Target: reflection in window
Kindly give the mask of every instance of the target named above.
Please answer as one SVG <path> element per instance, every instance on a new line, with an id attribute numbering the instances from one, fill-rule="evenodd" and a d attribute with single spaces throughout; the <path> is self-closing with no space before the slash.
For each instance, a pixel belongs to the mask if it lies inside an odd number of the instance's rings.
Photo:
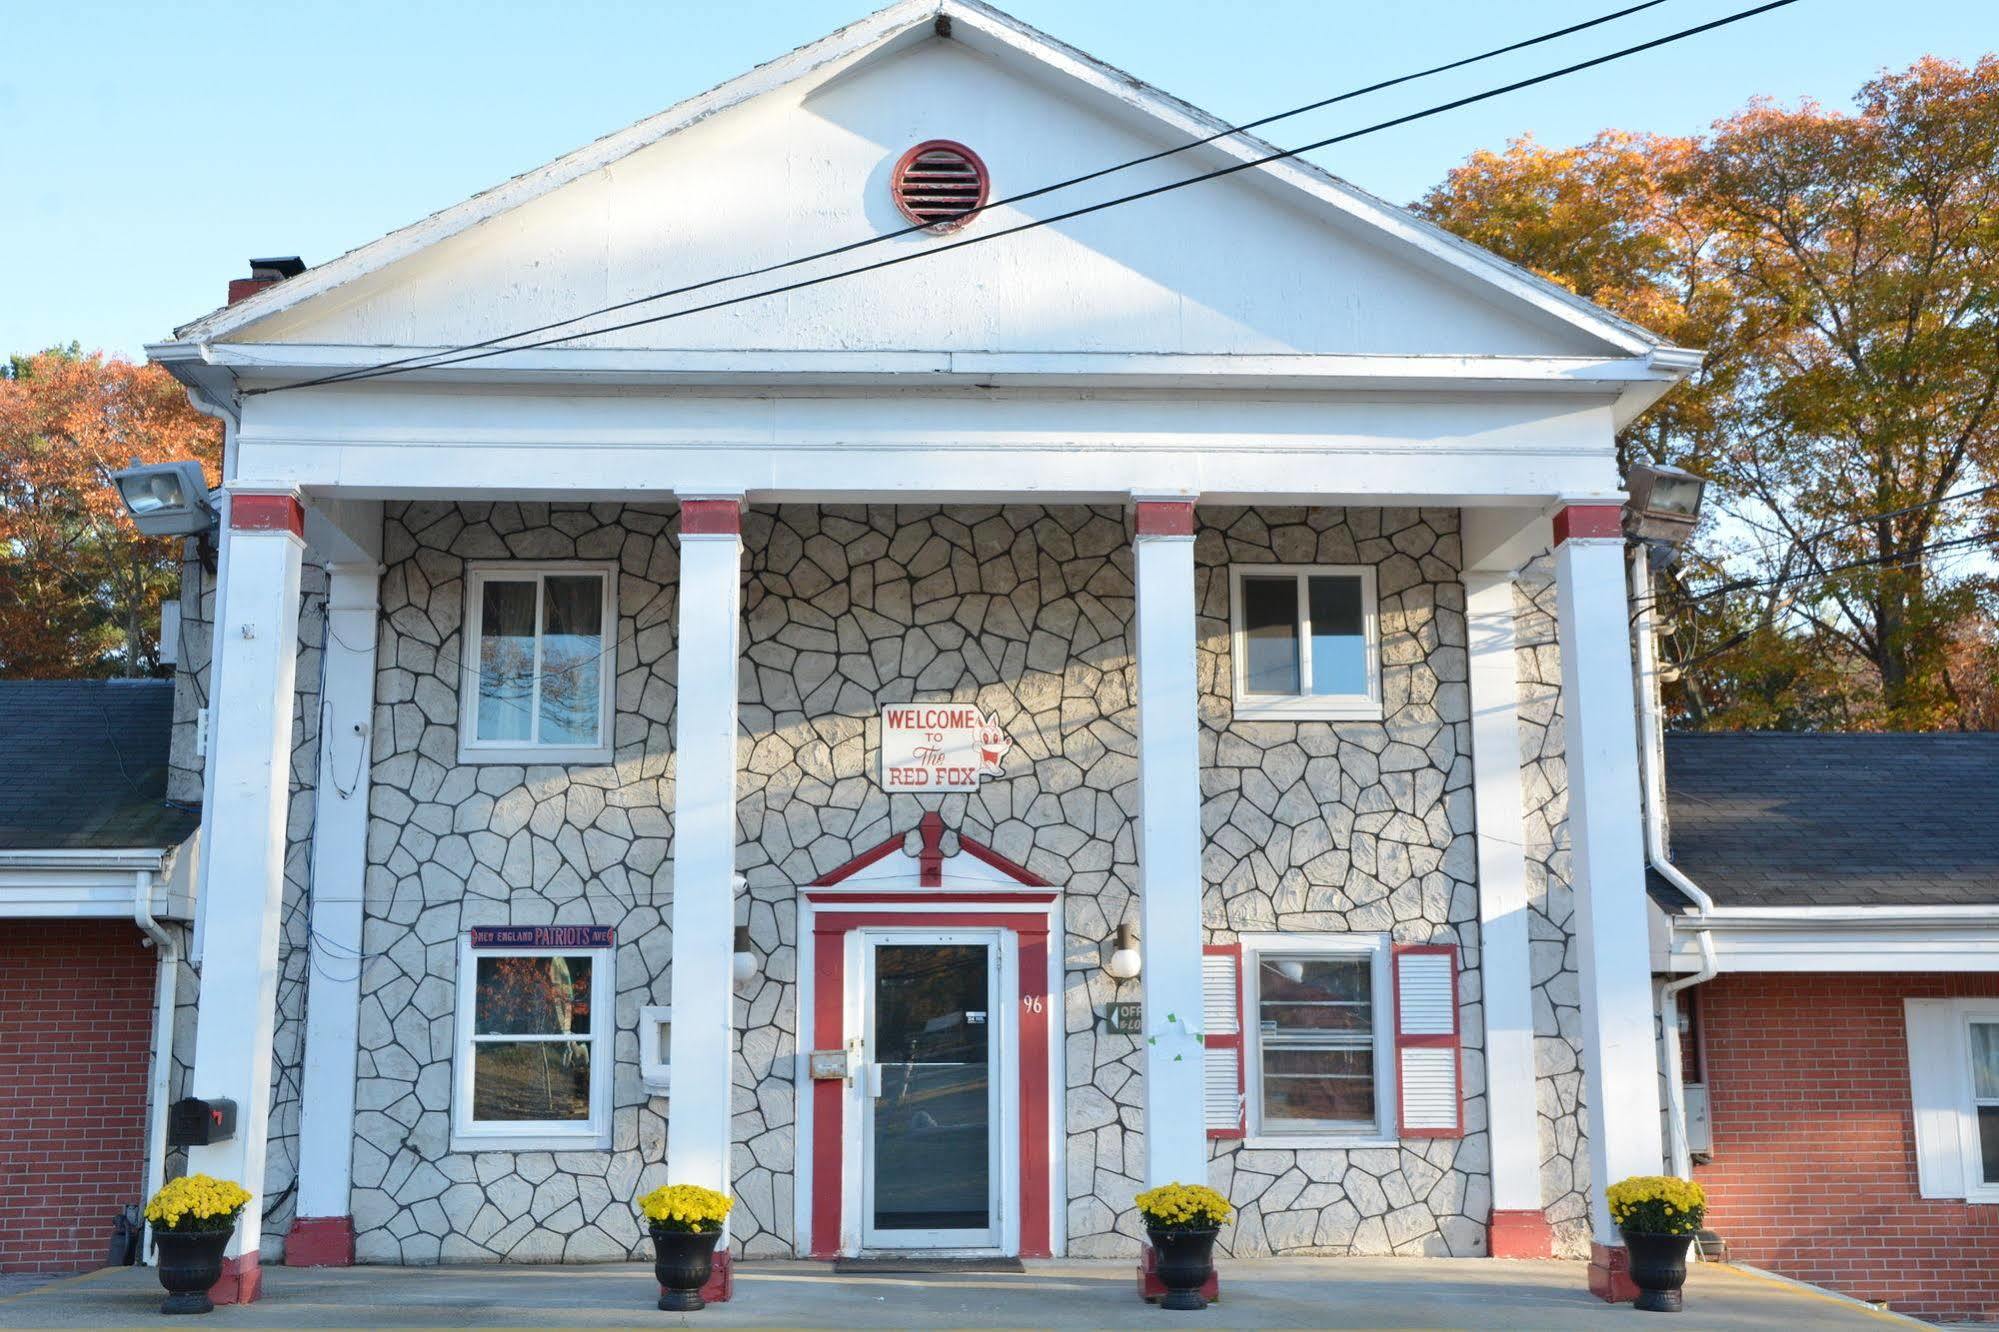
<path id="1" fill-rule="evenodd" d="M 1272 1132 L 1374 1127 L 1376 1119 L 1374 1054 L 1373 963 L 1367 956 L 1258 954 L 1256 992 L 1263 1124 Z"/>
<path id="2" fill-rule="evenodd" d="M 1973 1078 L 1973 1099 L 1977 1117 L 1983 1184 L 1999 1184 L 1999 1023 L 1975 1022 L 1969 1027 Z"/>
<path id="3" fill-rule="evenodd" d="M 599 572 L 514 572 L 499 570 L 473 573 L 478 681 L 472 727 L 474 744 L 593 748 L 604 743 L 604 685 L 608 674 L 607 575 Z"/>
<path id="4" fill-rule="evenodd" d="M 1323 716 L 1337 718 L 1378 709 L 1377 665 L 1371 635 L 1371 571 L 1328 567 L 1250 566 L 1234 571 L 1237 701 L 1273 715 Z"/>
<path id="5" fill-rule="evenodd" d="M 472 1119 L 476 1122 L 585 1122 L 591 1119 L 592 1007 L 593 958 L 588 955 L 539 956 L 481 954 L 476 957 L 472 1044 Z"/>

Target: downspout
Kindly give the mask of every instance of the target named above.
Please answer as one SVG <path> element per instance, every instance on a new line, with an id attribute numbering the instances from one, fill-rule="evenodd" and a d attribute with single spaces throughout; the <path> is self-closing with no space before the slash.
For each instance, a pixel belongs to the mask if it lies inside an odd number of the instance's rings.
<path id="1" fill-rule="evenodd" d="M 1678 993 L 1712 979 L 1718 968 L 1710 930 L 1703 923 L 1714 908 L 1713 900 L 1669 859 L 1665 843 L 1666 817 L 1662 705 L 1649 564 L 1644 546 L 1630 552 L 1630 594 L 1635 609 L 1634 624 L 1637 657 L 1644 831 L 1648 865 L 1696 906 L 1695 938 L 1702 961 L 1697 972 L 1662 983 L 1658 989 L 1667 1104 L 1666 1133 L 1671 1169 L 1678 1177 L 1691 1178 L 1692 1166 L 1687 1134 L 1678 1024 Z M 1669 944 L 1679 917 L 1669 914 L 1667 920 Z"/>
<path id="2" fill-rule="evenodd" d="M 152 1067 L 148 1099 L 148 1141 L 145 1175 L 145 1199 L 149 1200 L 164 1183 L 168 1100 L 170 1085 L 178 968 L 180 961 L 178 942 L 172 933 L 160 925 L 152 913 L 151 898 L 155 881 L 155 870 L 140 870 L 135 873 L 133 916 L 136 926 L 156 945 L 157 961 Z M 145 1266 L 150 1251 L 151 1227 L 143 1227 L 139 1263 Z"/>

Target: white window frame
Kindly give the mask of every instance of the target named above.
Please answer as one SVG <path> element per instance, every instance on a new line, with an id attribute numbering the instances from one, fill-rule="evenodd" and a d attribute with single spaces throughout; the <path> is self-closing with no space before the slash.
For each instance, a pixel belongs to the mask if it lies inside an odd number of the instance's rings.
<path id="1" fill-rule="evenodd" d="M 1246 1148 L 1336 1149 L 1398 1146 L 1397 1087 L 1391 938 L 1385 934 L 1324 934 L 1246 933 L 1239 935 L 1242 952 L 1240 970 L 1244 1083 L 1246 1102 Z M 1315 955 L 1348 957 L 1363 956 L 1370 959 L 1376 1118 L 1372 1126 L 1292 1128 L 1267 1124 L 1263 1107 L 1262 1037 L 1258 1001 L 1261 959 L 1266 955 Z"/>
<path id="2" fill-rule="evenodd" d="M 454 1085 L 451 1148 L 456 1151 L 503 1150 L 574 1150 L 609 1149 L 612 1142 L 612 1073 L 615 1060 L 616 990 L 612 979 L 616 947 L 473 947 L 469 933 L 459 939 L 454 1056 Z M 592 1030 L 587 1039 L 591 1047 L 590 1118 L 586 1121 L 473 1121 L 473 1058 L 477 965 L 479 958 L 572 956 L 588 954 L 592 960 L 591 1002 Z"/>
<path id="3" fill-rule="evenodd" d="M 1229 583 L 1234 717 L 1243 720 L 1380 720 L 1383 714 L 1377 578 L 1374 566 L 1317 564 L 1230 564 Z M 1247 631 L 1244 621 L 1243 580 L 1247 577 L 1288 577 L 1296 582 L 1299 670 L 1301 686 L 1311 680 L 1308 577 L 1315 576 L 1353 576 L 1360 580 L 1367 683 L 1366 694 L 1320 695 L 1253 695 L 1247 692 Z"/>
<path id="4" fill-rule="evenodd" d="M 1971 1030 L 1974 1025 L 1999 1025 L 1999 999 L 1959 1000 L 1953 1026 L 1958 1047 L 1957 1072 L 1960 1081 L 1957 1108 L 1960 1119 L 1959 1137 L 1966 1202 L 1988 1204 L 1999 1203 L 1999 1181 L 1986 1183 L 1979 1123 Z"/>
<path id="5" fill-rule="evenodd" d="M 613 561 L 486 561 L 467 563 L 459 716 L 459 759 L 460 763 L 559 764 L 608 763 L 613 757 L 615 724 L 615 692 L 621 628 L 618 616 L 618 564 Z M 561 745 L 477 739 L 480 672 L 479 658 L 484 586 L 488 581 L 535 581 L 536 679 L 530 722 L 539 727 L 540 652 L 544 585 L 549 576 L 599 574 L 603 581 L 602 622 L 606 645 L 600 660 L 599 743 L 592 745 Z"/>

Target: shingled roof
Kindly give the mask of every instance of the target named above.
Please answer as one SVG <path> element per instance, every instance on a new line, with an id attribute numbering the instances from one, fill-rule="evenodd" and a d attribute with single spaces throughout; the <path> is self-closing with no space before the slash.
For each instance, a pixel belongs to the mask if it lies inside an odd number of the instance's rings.
<path id="1" fill-rule="evenodd" d="M 178 845 L 196 828 L 197 815 L 165 804 L 173 695 L 171 681 L 42 681 L 0 680 L 0 850 L 163 849 Z"/>
<path id="2" fill-rule="evenodd" d="M 1672 863 L 1723 907 L 1999 905 L 1999 734 L 1678 733 L 1666 738 L 1666 763 Z M 1650 877 L 1653 897 L 1669 910 L 1689 910 L 1686 900 L 1655 874 Z"/>

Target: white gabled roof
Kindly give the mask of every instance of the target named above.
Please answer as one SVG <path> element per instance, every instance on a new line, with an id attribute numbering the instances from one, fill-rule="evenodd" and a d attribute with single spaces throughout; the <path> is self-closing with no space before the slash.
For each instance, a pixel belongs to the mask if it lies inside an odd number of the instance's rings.
<path id="1" fill-rule="evenodd" d="M 824 82 L 868 59 L 942 32 L 987 56 L 1122 106 L 1163 130 L 1166 141 L 1203 139 L 1227 128 L 1226 123 L 976 0 L 904 0 L 632 126 L 175 330 L 177 339 L 191 344 L 221 341 L 257 322 L 396 263 L 544 195 L 734 106 L 794 82 Z M 1295 157 L 1259 167 L 1260 173 L 1295 190 L 1305 208 L 1369 228 L 1412 259 L 1481 289 L 1489 302 L 1525 306 L 1633 357 L 1661 355 L 1659 369 L 1682 372 L 1698 362 L 1652 333 Z M 1222 159 L 1251 160 L 1279 151 L 1261 139 L 1238 133 L 1201 150 Z"/>

